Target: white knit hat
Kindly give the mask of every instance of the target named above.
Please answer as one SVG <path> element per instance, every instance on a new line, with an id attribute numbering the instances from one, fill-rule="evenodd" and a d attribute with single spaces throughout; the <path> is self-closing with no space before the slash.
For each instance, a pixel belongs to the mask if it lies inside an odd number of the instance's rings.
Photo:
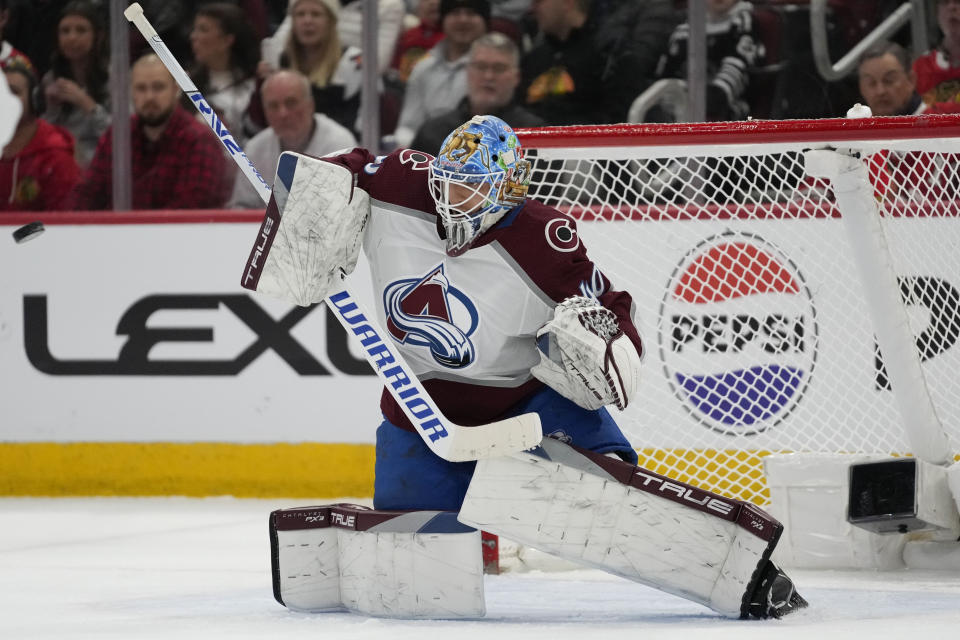
<path id="1" fill-rule="evenodd" d="M 328 9 L 335 19 L 339 18 L 339 13 L 341 8 L 339 0 L 312 0 L 312 1 L 321 3 Z M 288 13 L 292 14 L 297 4 L 305 0 L 291 0 L 288 7 Z"/>

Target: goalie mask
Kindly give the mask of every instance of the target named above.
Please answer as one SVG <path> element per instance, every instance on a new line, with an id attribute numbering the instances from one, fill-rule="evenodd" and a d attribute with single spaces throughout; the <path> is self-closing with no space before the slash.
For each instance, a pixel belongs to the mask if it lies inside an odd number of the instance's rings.
<path id="1" fill-rule="evenodd" d="M 429 187 L 446 234 L 446 253 L 455 256 L 465 252 L 479 236 L 496 224 L 507 212 L 524 201 L 529 186 L 530 174 L 530 163 L 524 159 L 520 144 L 512 128 L 498 117 L 486 116 L 475 116 L 448 135 L 438 155 L 429 166 Z"/>

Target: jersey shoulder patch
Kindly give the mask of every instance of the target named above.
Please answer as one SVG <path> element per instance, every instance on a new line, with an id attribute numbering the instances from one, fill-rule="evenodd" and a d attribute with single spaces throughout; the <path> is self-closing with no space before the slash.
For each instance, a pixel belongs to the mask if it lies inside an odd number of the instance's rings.
<path id="1" fill-rule="evenodd" d="M 366 176 L 364 184 L 373 199 L 422 211 L 435 215 L 435 206 L 427 185 L 428 169 L 434 157 L 426 153 L 410 149 L 399 149 L 389 154 L 378 156 L 363 166 L 363 172 Z"/>
<path id="2" fill-rule="evenodd" d="M 515 223 L 517 232 L 524 237 L 524 241 L 534 247 L 542 247 L 543 250 L 561 253 L 572 253 L 581 248 L 581 243 L 575 220 L 568 215 L 554 208 L 534 200 L 528 200 L 518 213 Z"/>
<path id="3" fill-rule="evenodd" d="M 526 274 L 530 281 L 553 300 L 560 301 L 572 295 L 584 295 L 595 298 L 598 291 L 606 291 L 609 282 L 591 262 L 579 235 L 576 222 L 571 216 L 538 201 L 531 199 L 526 201 L 521 210 L 511 213 L 516 216 L 511 220 L 504 220 L 505 224 L 494 229 L 494 238 L 510 255 L 512 259 Z"/>

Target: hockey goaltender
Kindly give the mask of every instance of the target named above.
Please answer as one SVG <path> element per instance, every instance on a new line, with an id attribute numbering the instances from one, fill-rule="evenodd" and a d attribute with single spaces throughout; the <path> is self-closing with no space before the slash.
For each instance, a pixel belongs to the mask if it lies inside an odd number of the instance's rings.
<path id="1" fill-rule="evenodd" d="M 243 286 L 303 305 L 325 300 L 347 329 L 355 334 L 386 386 L 380 403 L 384 419 L 377 431 L 374 510 L 341 504 L 280 510 L 269 515 L 275 599 L 291 609 L 316 612 L 346 609 L 368 615 L 411 618 L 479 617 L 485 614 L 480 529 L 692 600 L 732 618 L 778 618 L 807 605 L 789 578 L 769 560 L 783 526 L 753 505 L 704 491 L 637 467 L 637 455 L 605 407 L 626 408 L 636 395 L 643 353 L 628 292 L 618 291 L 588 256 L 572 218 L 527 196 L 532 169 L 511 126 L 493 116 L 475 116 L 448 135 L 436 157 L 404 148 L 380 157 L 359 148 L 321 159 L 287 153 L 281 159 L 266 217 L 243 275 Z M 370 266 L 379 322 L 363 312 L 340 281 L 354 269 L 361 245 Z M 507 438 L 522 427 L 536 438 Z"/>

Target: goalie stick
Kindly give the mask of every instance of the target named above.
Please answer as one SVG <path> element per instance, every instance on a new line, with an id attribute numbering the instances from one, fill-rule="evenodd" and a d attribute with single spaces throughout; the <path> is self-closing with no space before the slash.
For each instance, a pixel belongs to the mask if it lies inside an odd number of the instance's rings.
<path id="1" fill-rule="evenodd" d="M 496 422 L 474 426 L 460 425 L 447 420 L 394 345 L 383 337 L 383 332 L 372 315 L 366 312 L 346 287 L 341 287 L 324 300 L 348 333 L 363 337 L 362 344 L 365 357 L 430 449 L 441 458 L 455 462 L 472 460 L 521 451 L 537 445 L 543 439 L 539 416 L 533 412 Z M 170 51 L 146 17 L 139 3 L 134 2 L 124 12 L 125 17 L 136 26 L 184 92 L 197 109 L 266 204 L 270 201 L 271 189 Z M 278 226 L 268 212 L 260 231 L 259 239 Z"/>

